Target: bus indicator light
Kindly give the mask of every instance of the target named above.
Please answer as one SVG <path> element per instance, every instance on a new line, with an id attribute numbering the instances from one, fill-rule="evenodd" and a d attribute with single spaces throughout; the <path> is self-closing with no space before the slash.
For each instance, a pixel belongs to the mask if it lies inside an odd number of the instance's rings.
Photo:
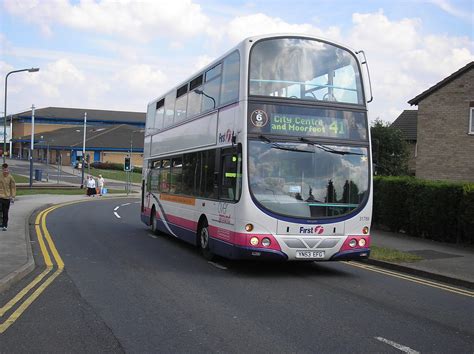
<path id="1" fill-rule="evenodd" d="M 250 244 L 253 246 L 257 246 L 259 242 L 259 239 L 256 237 L 252 237 L 250 240 Z"/>
<path id="2" fill-rule="evenodd" d="M 251 224 L 246 224 L 245 229 L 247 232 L 251 232 L 253 229 L 253 225 Z"/>
<path id="3" fill-rule="evenodd" d="M 365 226 L 362 231 L 364 235 L 367 235 L 369 231 L 369 227 Z"/>

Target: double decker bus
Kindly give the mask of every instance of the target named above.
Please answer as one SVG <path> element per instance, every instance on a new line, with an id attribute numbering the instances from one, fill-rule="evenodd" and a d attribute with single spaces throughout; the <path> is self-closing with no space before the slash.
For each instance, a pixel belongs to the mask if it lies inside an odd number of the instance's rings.
<path id="1" fill-rule="evenodd" d="M 367 112 L 365 77 L 369 78 L 364 54 L 332 42 L 307 35 L 269 35 L 247 38 L 227 53 L 168 92 L 148 104 L 144 148 L 141 220 L 155 232 L 165 233 L 196 245 L 207 260 L 217 255 L 232 259 L 268 259 L 298 261 L 358 260 L 369 257 L 372 204 L 371 151 Z"/>

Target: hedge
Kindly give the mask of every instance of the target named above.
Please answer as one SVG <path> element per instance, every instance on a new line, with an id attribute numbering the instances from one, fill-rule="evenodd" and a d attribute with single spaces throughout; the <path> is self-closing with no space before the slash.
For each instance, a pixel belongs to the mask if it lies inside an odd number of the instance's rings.
<path id="1" fill-rule="evenodd" d="M 124 171 L 124 164 L 119 163 L 99 162 L 93 162 L 92 164 L 91 162 L 91 167 L 99 169 L 112 170 Z M 134 166 L 133 168 L 133 172 L 142 173 L 142 169 L 143 168 Z"/>
<path id="2" fill-rule="evenodd" d="M 373 219 L 375 226 L 385 227 L 395 232 L 402 231 L 410 235 L 445 242 L 474 244 L 474 184 L 465 184 L 449 182 L 420 180 L 412 177 L 374 177 L 374 200 Z"/>

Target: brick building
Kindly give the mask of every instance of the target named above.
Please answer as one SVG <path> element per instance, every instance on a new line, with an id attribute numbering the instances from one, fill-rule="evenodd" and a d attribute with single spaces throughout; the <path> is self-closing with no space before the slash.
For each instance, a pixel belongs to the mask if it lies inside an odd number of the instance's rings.
<path id="1" fill-rule="evenodd" d="M 418 106 L 417 119 L 416 164 L 416 176 L 423 179 L 437 180 L 466 181 L 474 182 L 474 61 L 470 63 L 409 101 L 409 104 Z"/>

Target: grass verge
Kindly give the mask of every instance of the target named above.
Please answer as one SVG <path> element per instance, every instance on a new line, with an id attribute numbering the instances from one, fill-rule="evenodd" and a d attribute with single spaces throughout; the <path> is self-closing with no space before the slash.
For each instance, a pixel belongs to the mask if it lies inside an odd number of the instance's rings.
<path id="1" fill-rule="evenodd" d="M 100 173 L 105 180 L 105 184 L 107 185 L 107 179 L 109 179 L 126 182 L 127 178 L 126 173 L 125 171 L 113 170 L 109 170 L 92 168 L 91 167 L 90 172 L 92 175 L 97 177 Z M 132 172 L 131 174 L 132 178 L 132 183 L 141 183 L 142 179 L 142 177 L 141 173 Z M 88 171 L 86 168 L 86 175 Z"/>
<path id="2" fill-rule="evenodd" d="M 374 246 L 370 246 L 371 250 L 370 257 L 372 259 L 389 262 L 399 263 L 404 262 L 416 262 L 424 259 L 419 256 L 409 253 L 403 252 L 396 250 L 388 248 Z"/>
<path id="3" fill-rule="evenodd" d="M 15 174 L 12 174 L 13 178 L 14 178 L 16 183 L 29 183 L 29 177 L 27 177 Z"/>

